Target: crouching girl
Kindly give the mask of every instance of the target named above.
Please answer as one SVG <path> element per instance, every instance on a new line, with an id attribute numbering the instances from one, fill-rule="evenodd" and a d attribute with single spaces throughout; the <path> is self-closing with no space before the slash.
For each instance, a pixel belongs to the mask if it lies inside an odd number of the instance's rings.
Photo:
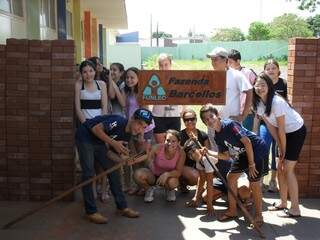
<path id="1" fill-rule="evenodd" d="M 165 143 L 163 144 L 159 144 L 155 145 L 149 153 L 148 159 L 150 163 L 149 164 L 149 168 L 141 168 L 135 171 L 134 175 L 134 179 L 139 186 L 144 188 L 146 191 L 144 199 L 145 202 L 152 202 L 154 199 L 154 195 L 155 185 L 163 186 L 166 190 L 167 196 L 167 201 L 176 201 L 175 189 L 179 184 L 179 180 L 178 180 L 181 175 L 184 164 L 185 158 L 185 154 L 183 150 L 180 146 L 180 136 L 178 131 L 174 130 L 169 130 L 166 132 Z"/>

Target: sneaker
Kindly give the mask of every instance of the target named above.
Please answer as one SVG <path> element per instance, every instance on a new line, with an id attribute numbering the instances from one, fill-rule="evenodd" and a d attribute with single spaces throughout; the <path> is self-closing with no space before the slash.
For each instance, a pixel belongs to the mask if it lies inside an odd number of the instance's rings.
<path id="1" fill-rule="evenodd" d="M 119 214 L 125 217 L 132 218 L 138 218 L 140 215 L 140 213 L 130 208 L 124 208 L 126 209 L 118 210 L 118 212 Z"/>
<path id="2" fill-rule="evenodd" d="M 144 200 L 144 202 L 149 203 L 151 203 L 154 199 L 154 192 L 155 188 L 152 186 L 150 187 L 149 187 L 145 193 Z"/>
<path id="3" fill-rule="evenodd" d="M 97 213 L 89 214 L 87 216 L 88 220 L 96 224 L 106 224 L 108 221 L 108 219 L 100 214 L 101 213 L 95 212 Z"/>
<path id="4" fill-rule="evenodd" d="M 167 191 L 167 201 L 172 202 L 176 201 L 176 196 L 174 188 L 173 190 Z"/>
<path id="5" fill-rule="evenodd" d="M 277 184 L 276 180 L 270 180 L 268 190 L 268 192 L 274 192 L 272 193 L 278 192 Z"/>

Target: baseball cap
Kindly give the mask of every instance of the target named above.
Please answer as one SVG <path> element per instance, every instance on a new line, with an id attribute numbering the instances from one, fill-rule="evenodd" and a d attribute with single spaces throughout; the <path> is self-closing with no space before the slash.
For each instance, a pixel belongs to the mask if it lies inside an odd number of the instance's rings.
<path id="1" fill-rule="evenodd" d="M 142 108 L 140 108 L 136 110 L 133 115 L 134 117 L 134 119 L 142 120 L 143 121 L 147 124 L 150 125 L 152 122 L 153 118 L 152 114 L 149 110 Z"/>
<path id="2" fill-rule="evenodd" d="M 221 47 L 217 47 L 215 48 L 209 53 L 207 55 L 208 58 L 217 57 L 219 56 L 224 58 L 228 58 L 228 53 L 226 49 Z"/>

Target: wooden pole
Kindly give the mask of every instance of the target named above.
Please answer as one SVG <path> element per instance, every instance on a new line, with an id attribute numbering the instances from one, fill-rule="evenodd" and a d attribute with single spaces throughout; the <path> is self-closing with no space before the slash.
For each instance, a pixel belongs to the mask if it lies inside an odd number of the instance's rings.
<path id="1" fill-rule="evenodd" d="M 118 169 L 129 161 L 133 161 L 129 164 L 140 162 L 139 158 L 144 159 L 145 153 L 141 153 L 136 155 L 131 158 L 126 159 L 118 163 L 112 167 L 93 177 L 65 191 L 59 195 L 53 198 L 42 205 L 31 210 L 27 212 L 15 219 L 6 224 L 1 228 L 3 229 L 7 229 L 18 222 L 30 216 L 44 208 L 45 208 L 70 194 L 71 193 L 103 177 L 109 174 Z"/>
<path id="2" fill-rule="evenodd" d="M 265 238 L 265 236 L 263 232 L 261 231 L 260 227 L 256 224 L 255 223 L 254 219 L 243 204 L 242 202 L 234 192 L 233 190 L 229 188 L 227 182 L 223 176 L 221 174 L 219 170 L 216 166 L 215 164 L 210 161 L 207 153 L 206 152 L 205 157 L 206 159 L 211 166 L 215 171 L 215 173 L 222 181 L 228 190 L 235 199 L 237 203 L 237 204 L 243 213 L 245 217 L 249 220 L 250 224 L 258 233 L 261 238 Z M 201 149 L 202 148 L 201 144 L 197 138 L 192 138 L 192 139 L 198 147 L 199 148 Z"/>

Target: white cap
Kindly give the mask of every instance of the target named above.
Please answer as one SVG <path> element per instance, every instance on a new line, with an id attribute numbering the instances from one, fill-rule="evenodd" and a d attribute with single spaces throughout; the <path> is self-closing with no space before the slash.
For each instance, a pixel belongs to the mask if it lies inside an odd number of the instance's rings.
<path id="1" fill-rule="evenodd" d="M 217 47 L 215 48 L 209 53 L 207 55 L 208 58 L 217 57 L 219 56 L 224 58 L 228 58 L 228 53 L 226 49 L 221 47 Z"/>

